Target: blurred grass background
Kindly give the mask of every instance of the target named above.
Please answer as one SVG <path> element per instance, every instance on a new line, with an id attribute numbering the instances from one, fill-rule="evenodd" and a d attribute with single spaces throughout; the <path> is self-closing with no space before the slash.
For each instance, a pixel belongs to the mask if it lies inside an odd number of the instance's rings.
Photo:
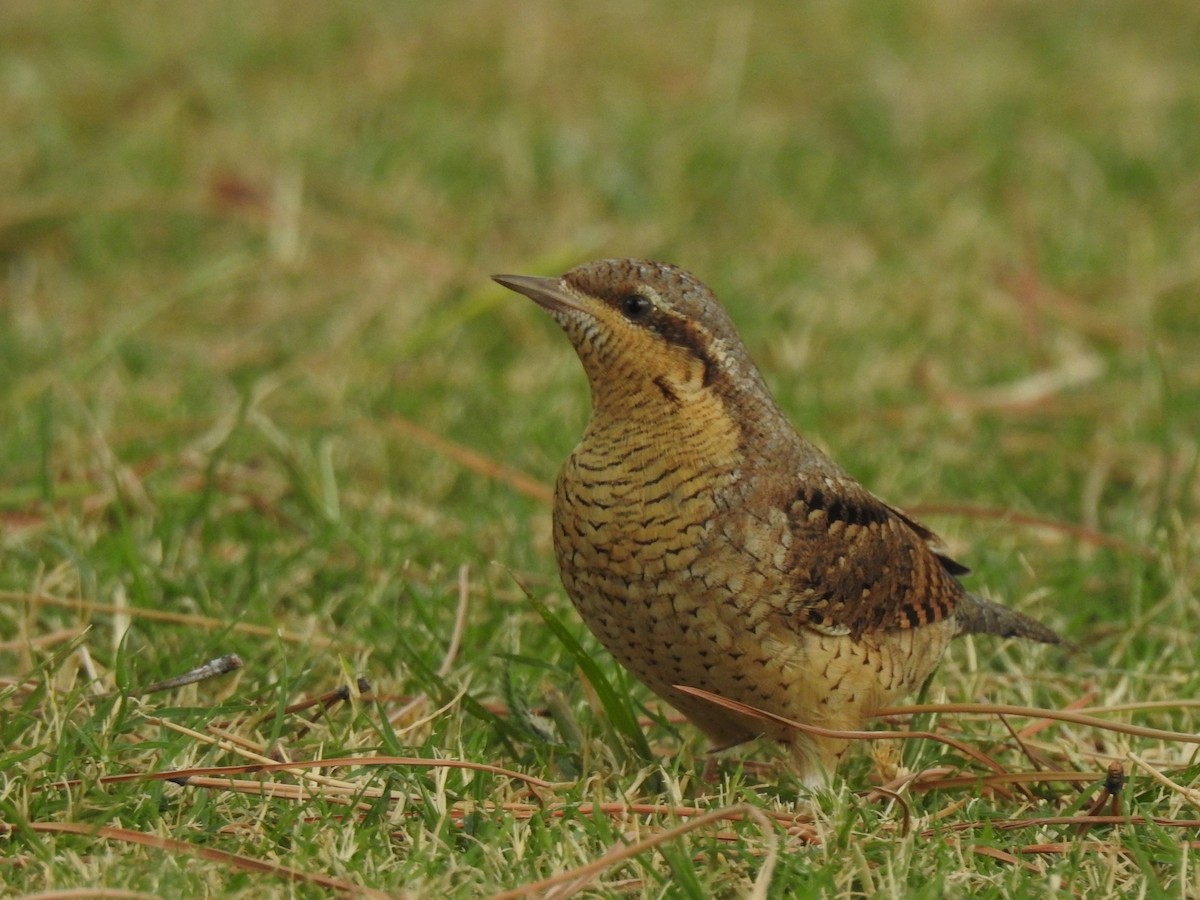
<path id="1" fill-rule="evenodd" d="M 38 837 L 20 822 L 67 821 L 116 824 L 293 863 L 387 890 L 481 892 L 524 883 L 602 854 L 621 829 L 582 814 L 566 832 L 553 821 L 452 820 L 428 810 L 509 790 L 501 781 L 417 772 L 377 776 L 426 811 L 328 830 L 338 804 L 298 805 L 141 785 L 96 787 L 97 776 L 229 760 L 138 718 L 164 710 L 193 726 L 277 708 L 364 675 L 383 696 L 464 700 L 401 740 L 381 724 L 395 705 L 363 703 L 289 745 L 299 757 L 376 749 L 495 762 L 550 779 L 583 776 L 564 796 L 593 799 L 656 796 L 793 803 L 785 772 L 737 771 L 718 787 L 695 784 L 703 745 L 690 729 L 651 728 L 664 769 L 602 749 L 621 743 L 577 681 L 574 658 L 528 605 L 517 581 L 548 601 L 614 680 L 622 677 L 582 629 L 556 585 L 545 504 L 504 477 L 487 477 L 420 435 L 411 423 L 548 485 L 587 421 L 586 385 L 570 348 L 545 315 L 488 282 L 491 272 L 554 274 L 595 256 L 649 256 L 679 263 L 715 287 L 793 421 L 880 495 L 925 514 L 975 572 L 971 583 L 1043 618 L 1083 645 L 1076 656 L 981 641 L 957 649 L 933 684 L 938 697 L 1056 705 L 1196 697 L 1198 429 L 1200 415 L 1200 11 L 1194 3 L 866 2 L 781 4 L 496 2 L 107 4 L 51 1 L 7 3 L 0 13 L 0 666 L 10 686 L 1 711 L 0 819 L 15 827 L 0 874 L 12 891 L 99 884 L 163 894 L 287 889 L 230 867 L 84 837 Z M 1022 891 L 1049 878 L 1092 897 L 1146 883 L 1177 894 L 1200 890 L 1175 833 L 1139 834 L 1109 861 L 1078 848 L 1020 866 L 965 852 L 983 839 L 954 837 L 943 850 L 873 825 L 874 811 L 855 825 L 854 867 L 831 837 L 821 850 L 785 853 L 770 890 L 922 892 L 936 872 L 973 893 Z M 648 896 L 742 892 L 756 876 L 757 831 L 742 828 L 736 853 L 710 836 L 638 860 L 596 890 Z M 236 679 L 150 700 L 88 695 L 135 688 L 230 651 L 247 661 Z M 488 718 L 474 703 L 540 708 L 555 685 L 583 733 L 582 745 Z M 471 603 L 460 657 L 440 676 L 465 563 Z M 856 800 L 843 790 L 829 821 L 854 823 Z M 1197 731 L 1195 714 L 1176 710 L 1153 724 Z M 183 624 L 150 620 L 141 609 L 207 617 Z M 281 719 L 255 734 L 273 747 L 290 733 Z M 1149 792 L 1146 814 L 1161 814 L 1179 795 Z M 1084 537 L 1012 516 L 1080 525 Z M 866 756 L 847 775 L 856 788 L 870 779 Z M 1188 765 L 1187 747 L 1162 749 L 1164 761 Z M 86 785 L 63 792 L 48 783 L 82 776 Z M 988 836 L 997 849 L 1034 839 Z M 267 640 L 238 626 L 284 630 Z"/>

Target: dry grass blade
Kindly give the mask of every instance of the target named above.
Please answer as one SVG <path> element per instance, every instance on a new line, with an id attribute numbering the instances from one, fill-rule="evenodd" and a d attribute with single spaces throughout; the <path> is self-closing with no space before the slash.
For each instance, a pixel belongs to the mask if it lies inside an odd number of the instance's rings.
<path id="1" fill-rule="evenodd" d="M 451 672 L 461 646 L 463 634 L 465 630 L 470 598 L 469 581 L 469 566 L 463 564 L 459 566 L 457 579 L 458 597 L 452 634 L 444 657 L 438 669 L 438 674 L 443 678 L 447 677 Z"/>
<path id="2" fill-rule="evenodd" d="M 501 805 L 506 810 L 528 814 L 541 813 L 558 816 L 571 812 L 589 816 L 597 812 L 618 820 L 632 816 L 668 816 L 678 818 L 700 817 L 709 814 L 712 810 L 696 807 L 674 805 L 620 802 L 608 803 L 562 804 L 545 806 L 539 805 L 506 803 Z M 769 818 L 785 830 L 789 836 L 811 843 L 817 843 L 817 834 L 810 820 L 804 816 L 785 812 L 758 809 L 759 813 Z M 743 817 L 736 806 L 725 809 L 724 818 L 730 821 L 740 821 Z"/>
<path id="3" fill-rule="evenodd" d="M 1200 791 L 1180 784 L 1167 776 L 1159 770 L 1134 753 L 1129 753 L 1128 758 L 1151 777 L 1154 781 L 1178 794 L 1192 805 L 1200 808 Z"/>
<path id="4" fill-rule="evenodd" d="M 583 803 L 537 804 L 505 802 L 496 806 L 524 817 L 536 814 L 562 816 L 573 812 L 587 817 L 599 813 L 616 820 L 622 820 L 634 816 L 638 817 L 659 816 L 678 818 L 690 818 L 708 815 L 712 810 L 698 807 L 664 804 L 618 802 L 606 803 Z M 793 813 L 758 809 L 759 814 L 771 819 L 791 837 L 807 843 L 817 843 L 818 838 L 815 828 L 807 817 Z M 741 821 L 744 817 L 737 806 L 724 809 L 724 818 L 732 822 Z"/>
<path id="5" fill-rule="evenodd" d="M 562 872 L 549 878 L 494 895 L 492 900 L 509 900 L 541 893 L 566 884 L 572 893 L 585 885 L 609 867 L 632 858 L 692 831 L 705 827 L 712 823 L 733 818 L 754 818 L 768 833 L 773 830 L 768 820 L 754 807 L 746 803 L 711 811 L 697 818 L 668 829 L 632 844 L 615 847 L 602 856 L 582 866 Z M 769 872 L 774 863 L 774 855 L 769 855 L 763 867 Z M 569 893 L 557 893 L 552 896 L 569 896 Z"/>
<path id="6" fill-rule="evenodd" d="M 1065 3 L 908 3 L 865 23 L 862 4 L 663 4 L 615 3 L 580 11 L 553 4 L 474 3 L 454 22 L 441 4 L 252 3 L 126 4 L 0 1 L 0 168 L 8 175 L 0 212 L 0 814 L 0 897 L 271 895 L 337 897 L 340 887 L 249 872 L 226 861 L 100 837 L 98 825 L 170 838 L 391 893 L 484 897 L 554 876 L 716 810 L 757 806 L 773 834 L 739 814 L 542 891 L 589 897 L 978 894 L 1200 897 L 1200 828 L 1095 824 L 1114 814 L 1200 819 L 1200 644 L 1200 475 L 1197 209 L 1200 89 L 1197 0 L 1116 0 L 1083 17 Z M 938 712 L 832 725 L 907 733 L 856 747 L 830 790 L 809 796 L 776 747 L 750 745 L 705 782 L 702 736 L 606 653 L 561 592 L 549 520 L 554 474 L 592 415 L 587 376 L 555 322 L 488 279 L 493 271 L 553 276 L 589 259 L 629 255 L 676 261 L 716 288 L 786 417 L 876 491 L 980 539 L 969 562 L 996 595 L 1054 606 L 1086 630 L 1086 654 L 964 641 L 941 661 L 937 699 L 1022 704 L 1072 715 Z M 196 685 L 162 680 L 235 652 L 246 667 Z M 1071 815 L 1067 824 L 999 831 L 988 820 Z M 1130 776 L 1115 806 L 1103 773 L 1115 759 Z M 88 835 L 35 833 L 25 821 L 89 826 Z M 996 764 L 913 733 L 917 728 L 966 743 Z M 800 33 L 819 51 L 796 53 Z"/>
<path id="7" fill-rule="evenodd" d="M 346 647 L 341 643 L 318 635 L 298 633 L 275 627 L 243 623 L 231 623 L 227 620 L 205 616 L 90 601 L 82 598 L 68 598 L 4 590 L 0 590 L 0 600 L 32 606 L 49 606 L 75 610 L 81 614 L 127 615 L 132 618 L 180 625 L 212 631 L 227 631 L 251 636 L 273 638 L 287 643 L 326 648 Z"/>
<path id="8" fill-rule="evenodd" d="M 16 896 L 12 900 L 161 900 L 158 894 L 149 894 L 137 891 L 108 888 L 78 888 L 76 889 L 50 890 Z"/>
<path id="9" fill-rule="evenodd" d="M 751 807 L 747 815 L 756 820 L 768 842 L 767 850 L 749 895 L 749 900 L 766 900 L 771 881 L 778 858 L 779 848 L 779 839 L 767 816 L 759 809 Z"/>
<path id="10" fill-rule="evenodd" d="M 392 895 L 324 875 L 306 872 L 281 864 L 196 845 L 183 841 L 112 826 L 95 826 L 83 823 L 63 822 L 31 822 L 23 826 L 34 832 L 73 834 L 85 836 L 96 836 L 109 840 L 135 844 L 158 850 L 188 855 L 224 864 L 237 869 L 275 876 L 291 882 L 313 884 L 345 895 L 386 898 Z M 11 826 L 0 823 L 0 834 L 9 834 L 13 830 Z"/>
<path id="11" fill-rule="evenodd" d="M 249 742 L 237 735 L 226 733 L 214 726 L 208 726 L 213 735 L 207 735 L 165 719 L 147 716 L 147 721 L 192 738 L 201 743 L 205 743 L 254 761 L 251 765 L 267 766 L 276 765 L 289 765 L 291 761 L 281 763 L 277 760 L 264 754 Z M 305 771 L 303 765 L 298 773 L 303 780 L 321 788 L 346 789 L 349 783 L 318 774 Z"/>
<path id="12" fill-rule="evenodd" d="M 196 775 L 188 775 L 173 780 L 188 787 L 245 794 L 253 796 L 266 797 L 303 803 L 312 799 L 315 793 L 310 787 L 292 782 L 284 782 L 261 779 L 237 779 Z M 359 800 L 376 799 L 384 795 L 384 790 L 358 786 L 325 786 L 318 795 L 325 801 L 343 802 L 353 799 Z M 365 811 L 360 805 L 360 810 Z"/>
<path id="13" fill-rule="evenodd" d="M 286 762 L 267 761 L 233 766 L 198 767 L 151 773 L 133 773 L 100 777 L 96 781 L 101 784 L 143 781 L 173 781 L 184 784 L 195 776 L 228 776 L 260 772 L 264 773 L 293 771 L 298 772 L 319 768 L 398 766 L 405 767 L 466 769 L 513 779 L 537 788 L 554 789 L 556 783 L 493 765 L 453 759 L 430 759 L 410 757 L 372 756 L 368 757 L 345 757 Z M 68 789 L 85 783 L 80 778 L 51 783 L 49 787 Z M 333 783 L 333 787 L 343 787 L 347 784 Z"/>
<path id="14" fill-rule="evenodd" d="M 36 636 L 28 636 L 8 641 L 0 641 L 0 652 L 9 652 L 27 649 L 37 649 L 50 647 L 77 639 L 87 632 L 87 626 L 78 626 L 59 630 Z"/>

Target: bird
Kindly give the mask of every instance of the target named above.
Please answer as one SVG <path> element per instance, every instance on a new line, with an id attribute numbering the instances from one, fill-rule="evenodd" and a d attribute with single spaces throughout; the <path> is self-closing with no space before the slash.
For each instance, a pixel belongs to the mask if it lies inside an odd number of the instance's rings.
<path id="1" fill-rule="evenodd" d="M 724 307 L 698 278 L 675 265 L 643 259 L 603 259 L 578 265 L 559 277 L 494 275 L 495 282 L 531 299 L 557 322 L 574 347 L 590 385 L 591 409 L 583 435 L 556 477 L 552 514 L 554 551 L 563 586 L 586 625 L 619 663 L 704 733 L 715 752 L 764 736 L 786 744 L 802 784 L 827 786 L 850 743 L 843 737 L 804 732 L 779 719 L 839 732 L 859 730 L 872 713 L 916 690 L 935 669 L 952 638 L 966 634 L 990 634 L 1056 644 L 1063 640 L 1053 630 L 1022 614 L 967 591 L 960 580 L 969 570 L 951 558 L 936 535 L 911 516 L 878 498 L 795 429 L 772 396 Z M 697 689 L 767 713 L 766 717 L 720 705 L 687 689 Z"/>

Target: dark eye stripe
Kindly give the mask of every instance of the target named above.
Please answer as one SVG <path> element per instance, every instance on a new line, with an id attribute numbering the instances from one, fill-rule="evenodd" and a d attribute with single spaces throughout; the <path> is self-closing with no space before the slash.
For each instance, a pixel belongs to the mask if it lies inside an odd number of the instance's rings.
<path id="1" fill-rule="evenodd" d="M 654 329 L 667 341 L 688 351 L 703 364 L 704 370 L 703 384 L 708 387 L 715 379 L 718 372 L 716 364 L 706 350 L 706 342 L 703 337 L 693 325 L 685 320 L 664 315 L 653 325 Z"/>

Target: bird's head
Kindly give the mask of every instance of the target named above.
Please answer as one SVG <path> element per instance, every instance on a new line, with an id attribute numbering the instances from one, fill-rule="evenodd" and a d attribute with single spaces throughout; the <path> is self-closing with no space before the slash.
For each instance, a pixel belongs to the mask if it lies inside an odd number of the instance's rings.
<path id="1" fill-rule="evenodd" d="M 628 408 L 632 404 L 652 415 L 660 404 L 662 409 L 681 408 L 715 393 L 728 394 L 747 389 L 765 392 L 761 379 L 748 357 L 734 325 L 711 291 L 691 274 L 673 265 L 637 259 L 609 259 L 582 264 L 559 278 L 509 275 L 493 276 L 497 282 L 534 300 L 554 317 L 570 339 L 588 375 L 596 407 L 617 403 Z"/>

